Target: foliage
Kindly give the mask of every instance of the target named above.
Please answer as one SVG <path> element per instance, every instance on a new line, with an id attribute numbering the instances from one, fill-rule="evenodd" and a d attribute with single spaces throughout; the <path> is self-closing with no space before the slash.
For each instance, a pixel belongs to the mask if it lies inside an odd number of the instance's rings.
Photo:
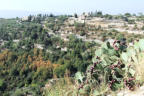
<path id="1" fill-rule="evenodd" d="M 17 95 L 25 94 L 29 91 L 32 94 L 40 96 L 43 90 L 42 87 L 46 84 L 47 80 L 52 79 L 55 74 L 58 78 L 63 77 L 66 70 L 70 70 L 71 73 L 70 76 L 73 77 L 75 73 L 79 71 L 85 73 L 87 68 L 92 62 L 92 58 L 94 55 L 94 50 L 100 46 L 100 45 L 94 42 L 84 41 L 77 36 L 79 35 L 67 35 L 67 41 L 63 40 L 63 36 L 61 39 L 61 32 L 65 31 L 65 27 L 67 33 L 77 33 L 81 35 L 81 37 L 85 36 L 89 36 L 89 32 L 93 34 L 92 38 L 106 40 L 110 38 L 115 39 L 120 39 L 123 37 L 128 38 L 128 41 L 131 42 L 135 39 L 144 37 L 141 33 L 141 35 L 130 34 L 126 33 L 122 33 L 116 30 L 109 30 L 111 31 L 103 30 L 103 26 L 91 26 L 86 23 L 73 22 L 75 24 L 71 26 L 67 26 L 68 21 L 70 16 L 68 15 L 61 15 L 57 16 L 52 14 L 40 14 L 36 15 L 29 15 L 24 21 L 23 18 L 3 19 L 0 18 L 0 95 L 9 96 L 10 94 Z M 100 57 L 102 61 L 99 65 L 102 65 L 103 70 L 97 65 L 95 69 L 101 70 L 103 71 L 94 72 L 99 77 L 103 76 L 102 78 L 113 76 L 114 75 L 110 74 L 111 70 L 106 75 L 105 70 L 109 70 L 109 67 L 104 68 L 105 64 L 110 66 L 112 64 L 108 62 L 112 59 L 109 57 L 109 54 L 115 54 L 116 58 L 117 62 L 120 58 L 121 65 L 126 65 L 124 61 L 128 61 L 126 58 L 130 58 L 125 51 L 115 50 L 112 48 L 107 48 L 103 46 L 102 49 L 104 53 L 103 53 L 102 57 Z M 110 19 L 114 19 L 116 17 L 108 14 L 104 15 L 99 11 L 88 14 L 92 17 L 97 17 Z M 99 86 L 106 87 L 111 79 L 102 80 L 102 82 L 98 82 L 102 79 L 97 78 L 96 77 L 96 82 Z M 129 18 L 121 15 L 116 18 L 126 19 L 125 21 L 129 22 Z M 142 74 L 135 65 L 136 72 L 139 73 L 138 78 L 142 78 Z M 112 89 L 116 89 L 114 84 L 120 83 L 122 82 L 116 81 L 116 83 L 112 84 Z M 134 74 L 134 70 L 130 70 L 130 74 Z M 87 85 L 85 90 L 89 91 L 89 87 Z M 113 69 L 115 72 L 120 71 L 117 69 Z M 86 77 L 88 76 L 84 74 L 83 78 L 88 78 Z M 81 83 L 86 81 L 82 79 L 81 79 Z M 143 17 L 139 17 L 139 20 L 142 20 Z M 142 58 L 137 60 L 142 62 Z M 140 42 L 139 46 L 144 43 Z M 121 54 L 124 57 L 124 58 L 121 58 Z M 100 90 L 96 90 L 95 93 L 96 93 Z M 114 60 L 110 62 L 115 63 Z M 142 54 L 138 55 L 139 58 Z M 138 48 L 136 45 L 134 48 Z M 117 74 L 116 77 L 120 77 Z M 138 64 L 142 66 L 139 62 Z M 99 52 L 98 50 L 95 52 Z M 108 57 L 108 59 L 104 60 Z M 125 68 L 125 66 L 122 67 Z M 79 16 L 74 16 L 77 17 Z M 130 49 L 125 49 L 128 50 Z M 123 74 L 122 75 L 124 78 Z M 121 80 L 122 76 L 120 79 Z M 135 61 L 135 57 L 134 58 Z"/>
<path id="2" fill-rule="evenodd" d="M 89 95 L 91 92 L 96 95 L 105 94 L 108 90 L 107 88 L 114 90 L 120 89 L 122 87 L 128 87 L 128 89 L 133 90 L 137 80 L 138 80 L 135 73 L 137 71 L 133 70 L 136 68 L 130 63 L 134 63 L 137 64 L 138 62 L 138 58 L 139 58 L 144 55 L 140 55 L 138 54 L 144 51 L 144 43 L 143 45 L 144 40 L 142 39 L 138 41 L 140 42 L 135 42 L 134 46 L 132 48 L 131 46 L 127 47 L 125 41 L 116 41 L 112 44 L 114 45 L 112 47 L 109 42 L 103 44 L 101 48 L 95 52 L 95 56 L 93 59 L 93 64 L 88 66 L 87 70 L 85 74 L 83 73 L 77 72 L 76 75 L 76 80 L 78 80 L 79 88 L 78 86 L 79 94 L 82 94 Z M 100 85 L 101 83 L 105 83 L 107 86 L 105 90 L 106 91 L 99 92 L 98 89 L 96 89 L 97 85 Z M 92 90 L 93 89 L 94 89 L 96 90 Z"/>
<path id="3" fill-rule="evenodd" d="M 78 71 L 85 71 L 87 66 L 91 63 L 92 56 L 93 50 L 86 51 L 90 48 L 91 48 L 97 44 L 93 43 L 85 42 L 75 36 L 71 36 L 69 37 L 70 41 L 66 42 L 65 42 L 58 36 L 54 36 L 49 34 L 49 30 L 44 28 L 41 23 L 45 20 L 46 22 L 46 19 L 49 23 L 49 24 L 57 19 L 57 23 L 56 26 L 63 26 L 64 21 L 67 20 L 67 16 L 64 15 L 60 16 L 49 16 L 51 17 L 40 15 L 40 14 L 36 16 L 29 16 L 29 19 L 25 21 L 22 21 L 18 19 L 6 20 L 8 19 L 1 20 L 0 27 L 0 38 L 1 38 L 0 42 L 4 43 L 0 46 L 0 71 L 1 69 L 0 76 L 0 94 L 9 96 L 9 94 L 16 94 L 15 92 L 23 90 L 23 88 L 28 87 L 29 91 L 33 87 L 30 85 L 34 85 L 36 84 L 41 87 L 50 79 L 55 75 L 59 77 L 63 77 L 65 72 L 67 69 L 71 71 L 71 76 L 72 76 Z M 31 90 L 37 95 L 42 94 L 42 90 Z M 63 51 L 62 52 L 62 48 L 66 48 L 68 50 Z M 24 95 L 25 91 L 21 93 Z M 56 47 L 59 46 L 59 48 Z M 38 20 L 35 19 L 40 19 Z"/>

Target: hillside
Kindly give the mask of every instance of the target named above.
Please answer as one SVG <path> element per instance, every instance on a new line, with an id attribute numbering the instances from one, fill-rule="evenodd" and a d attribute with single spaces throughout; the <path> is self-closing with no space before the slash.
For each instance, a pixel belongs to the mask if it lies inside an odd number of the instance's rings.
<path id="1" fill-rule="evenodd" d="M 45 87 L 49 81 L 55 77 L 60 78 L 65 77 L 66 72 L 69 71 L 68 78 L 72 78 L 72 82 L 77 72 L 81 72 L 83 73 L 87 72 L 87 68 L 93 64 L 93 59 L 95 55 L 95 51 L 103 48 L 101 47 L 105 42 L 109 42 L 111 46 L 115 40 L 125 43 L 127 46 L 132 45 L 140 39 L 144 38 L 144 16 L 131 15 L 129 12 L 123 15 L 116 15 L 102 14 L 102 12 L 92 12 L 90 13 L 84 13 L 81 15 L 73 14 L 75 15 L 63 15 L 45 14 L 31 15 L 21 18 L 15 18 L 7 19 L 1 18 L 0 21 L 0 93 L 3 96 L 25 96 L 29 95 L 34 96 L 43 96 L 45 89 Z M 120 55 L 119 51 L 111 51 L 113 55 L 117 54 L 116 56 Z M 98 73 L 102 75 L 104 73 Z M 123 80 L 124 75 L 121 79 Z"/>

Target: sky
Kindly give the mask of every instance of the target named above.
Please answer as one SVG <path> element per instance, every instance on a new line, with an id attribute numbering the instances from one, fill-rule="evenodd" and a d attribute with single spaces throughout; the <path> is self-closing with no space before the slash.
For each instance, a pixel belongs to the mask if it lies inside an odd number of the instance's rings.
<path id="1" fill-rule="evenodd" d="M 48 13 L 65 14 L 81 13 L 85 12 L 96 11 L 96 10 L 101 11 L 104 13 L 115 14 L 125 13 L 127 12 L 132 13 L 136 13 L 143 12 L 144 14 L 144 8 L 143 3 L 144 5 L 144 0 L 0 0 L 0 17 L 7 16 L 18 16 L 26 14 L 28 14 L 33 13 L 31 14 L 38 13 Z"/>

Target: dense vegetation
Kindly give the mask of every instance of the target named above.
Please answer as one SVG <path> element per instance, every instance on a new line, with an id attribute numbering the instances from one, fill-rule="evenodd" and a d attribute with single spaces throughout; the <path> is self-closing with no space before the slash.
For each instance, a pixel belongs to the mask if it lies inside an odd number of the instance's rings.
<path id="1" fill-rule="evenodd" d="M 120 91 L 116 91 L 121 89 L 124 90 L 128 90 L 126 89 L 133 91 L 140 86 L 143 85 L 144 81 L 143 77 L 144 77 L 143 73 L 144 73 L 143 69 L 144 47 L 144 39 L 140 39 L 139 41 L 135 41 L 133 45 L 127 45 L 124 39 L 119 41 L 120 40 L 114 41 L 112 45 L 108 42 L 104 43 L 99 49 L 95 51 L 95 55 L 93 58 L 93 63 L 88 66 L 86 70 L 86 72 L 76 72 L 75 77 L 72 79 L 65 77 L 66 78 L 58 80 L 55 85 L 48 88 L 47 87 L 46 93 L 45 91 L 46 96 L 64 96 L 62 95 L 71 96 L 106 96 L 111 94 L 114 92 L 113 96 L 117 96 L 117 92 L 119 92 Z M 74 79 L 75 82 L 73 84 L 73 79 Z"/>
<path id="2" fill-rule="evenodd" d="M 103 30 L 100 25 L 97 27 L 93 26 L 89 26 L 86 22 L 82 23 L 75 22 L 74 25 L 68 25 L 71 29 L 73 33 L 67 36 L 68 40 L 64 40 L 60 35 L 59 31 L 64 31 L 65 23 L 71 15 L 64 15 L 56 16 L 52 14 L 46 15 L 39 14 L 35 16 L 30 15 L 24 21 L 22 18 L 4 19 L 0 19 L 0 95 L 5 96 L 22 96 L 30 94 L 33 96 L 41 96 L 43 92 L 43 88 L 47 82 L 55 76 L 59 78 L 64 76 L 66 70 L 70 70 L 70 77 L 74 77 L 76 72 L 81 72 L 86 73 L 87 67 L 94 63 L 92 60 L 95 54 L 94 55 L 94 50 L 101 46 L 95 42 L 89 41 L 85 41 L 79 38 L 75 34 L 79 34 L 81 36 L 89 36 L 88 32 L 90 31 L 97 35 L 96 39 L 101 37 L 102 41 L 105 41 L 110 38 L 113 39 L 120 39 L 125 37 L 129 37 L 127 42 L 131 42 L 135 39 L 144 37 L 143 35 L 138 35 L 123 33 L 121 33 L 115 30 L 109 30 L 111 31 Z M 134 24 L 134 21 L 126 20 L 133 15 L 127 13 L 127 14 L 120 16 L 113 16 L 108 14 L 104 15 L 100 12 L 96 12 L 94 13 L 90 13 L 90 17 L 99 17 L 104 18 L 111 19 L 115 18 L 116 19 L 120 18 L 125 20 L 130 23 Z M 111 50 L 105 48 L 109 53 L 104 55 L 116 55 L 116 59 L 117 63 L 120 57 L 120 53 L 123 49 L 119 52 L 110 47 Z M 99 70 L 105 69 L 109 71 L 108 76 L 109 74 L 109 82 L 111 82 L 114 78 L 112 74 L 110 74 L 112 70 L 108 67 L 102 68 L 106 66 L 97 66 Z M 101 72 L 96 73 L 97 78 L 98 82 L 101 80 L 99 75 L 105 75 L 102 70 Z M 115 79 L 121 79 L 116 81 L 119 85 L 119 80 L 123 80 L 124 75 L 119 75 L 118 73 L 118 78 Z M 142 20 L 143 17 L 138 16 L 138 20 Z M 77 18 L 77 14 L 75 14 L 75 18 Z M 116 69 L 115 70 L 121 71 L 123 70 Z M 123 62 L 119 67 L 122 67 Z M 112 89 L 116 89 L 112 86 L 111 84 Z M 128 77 L 132 77 L 131 75 Z M 101 65 L 103 64 L 98 64 Z M 91 69 L 92 70 L 95 68 Z"/>
<path id="3" fill-rule="evenodd" d="M 14 96 L 18 96 L 15 94 L 19 94 L 21 93 L 17 93 L 17 91 L 29 89 L 31 94 L 35 94 L 39 96 L 40 95 L 42 91 L 40 90 L 44 85 L 47 81 L 47 80 L 52 78 L 54 74 L 58 76 L 56 77 L 62 77 L 64 74 L 66 69 L 70 70 L 71 72 L 71 76 L 73 76 L 75 72 L 79 71 L 83 71 L 84 72 L 87 66 L 91 63 L 92 53 L 92 47 L 96 45 L 97 44 L 93 43 L 85 42 L 80 39 L 79 39 L 74 35 L 70 35 L 69 37 L 69 41 L 66 42 L 62 40 L 59 36 L 50 35 L 48 30 L 44 29 L 41 23 L 42 22 L 32 21 L 19 22 L 18 19 L 11 19 L 9 20 L 5 19 L 1 19 L 0 33 L 1 43 L 5 43 L 0 46 L 1 51 L 0 56 L 0 94 L 2 94 L 5 96 L 9 96 L 10 94 L 14 94 Z M 52 18 L 62 18 L 60 17 L 49 17 L 48 20 L 51 20 Z M 37 48 L 37 46 L 41 46 L 42 48 L 41 49 Z M 66 48 L 67 49 L 62 51 L 62 48 Z M 60 19 L 62 23 L 63 20 L 64 19 Z M 53 28 L 53 26 L 49 28 Z M 26 92 L 28 91 L 23 91 Z"/>

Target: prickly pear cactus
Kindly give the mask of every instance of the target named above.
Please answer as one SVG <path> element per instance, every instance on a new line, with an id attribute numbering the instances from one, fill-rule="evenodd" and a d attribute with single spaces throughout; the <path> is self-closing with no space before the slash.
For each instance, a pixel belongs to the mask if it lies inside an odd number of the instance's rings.
<path id="1" fill-rule="evenodd" d="M 80 76 L 76 76 L 80 78 L 76 80 L 78 80 L 80 81 L 78 89 L 80 94 L 82 93 L 87 94 L 87 96 L 92 93 L 92 94 L 96 94 L 94 96 L 105 94 L 106 91 L 102 92 L 98 92 L 100 91 L 96 90 L 96 87 L 102 83 L 105 83 L 109 89 L 110 90 L 116 90 L 123 87 L 127 87 L 128 89 L 133 90 L 135 84 L 134 82 L 135 80 L 134 75 L 135 77 L 135 72 L 134 67 L 130 64 L 133 62 L 137 63 L 138 61 L 139 56 L 138 54 L 143 51 L 144 51 L 144 39 L 143 39 L 136 42 L 135 42 L 133 46 L 127 46 L 126 41 L 121 41 L 115 40 L 111 46 L 109 42 L 104 43 L 101 47 L 101 48 L 95 51 L 95 55 L 93 59 L 93 64 L 89 65 L 85 73 L 80 73 L 80 72 L 75 75 L 80 74 L 82 75 Z"/>

